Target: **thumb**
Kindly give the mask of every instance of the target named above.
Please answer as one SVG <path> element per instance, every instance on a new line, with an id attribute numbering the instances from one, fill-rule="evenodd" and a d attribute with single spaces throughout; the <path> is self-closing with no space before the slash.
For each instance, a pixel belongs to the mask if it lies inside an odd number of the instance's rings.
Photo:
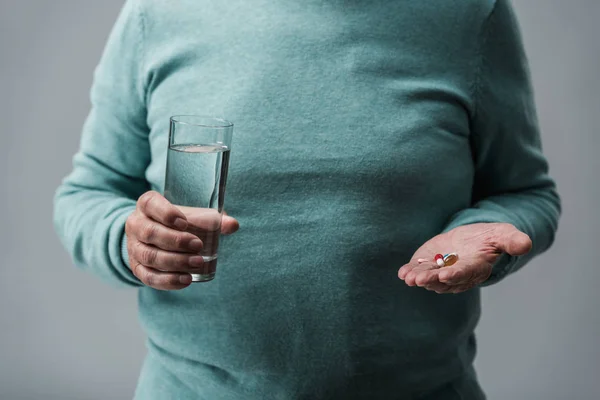
<path id="1" fill-rule="evenodd" d="M 514 225 L 506 223 L 505 224 L 501 224 L 496 228 L 495 237 L 493 244 L 499 250 L 512 256 L 520 256 L 528 253 L 532 247 L 532 242 L 529 236 L 516 228 Z"/>
<path id="2" fill-rule="evenodd" d="M 231 234 L 235 232 L 239 229 L 239 222 L 234 218 L 230 216 L 225 212 L 223 212 L 221 231 L 222 234 Z"/>

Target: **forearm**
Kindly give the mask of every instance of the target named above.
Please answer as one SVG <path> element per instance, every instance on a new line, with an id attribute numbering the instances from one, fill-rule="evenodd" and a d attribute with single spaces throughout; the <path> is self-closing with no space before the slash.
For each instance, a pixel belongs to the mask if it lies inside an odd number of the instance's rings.
<path id="1" fill-rule="evenodd" d="M 127 218 L 135 208 L 135 200 L 123 196 L 106 190 L 93 189 L 75 185 L 67 179 L 57 190 L 54 201 L 54 220 L 55 228 L 61 241 L 71 256 L 75 265 L 79 268 L 89 271 L 115 286 L 141 286 L 139 281 L 131 272 L 126 261 L 122 256 L 122 246 L 125 222 Z"/>
<path id="2" fill-rule="evenodd" d="M 99 111 L 93 110 L 85 126 L 81 148 L 74 158 L 72 171 L 63 181 L 56 191 L 54 202 L 54 219 L 55 229 L 62 243 L 78 268 L 89 271 L 113 284 L 135 286 L 140 284 L 131 272 L 122 253 L 125 220 L 135 208 L 137 198 L 149 189 L 147 181 L 142 177 L 146 162 L 143 157 L 136 156 L 117 143 L 118 137 L 105 128 L 106 123 L 100 125 Z M 130 139 L 130 145 L 135 144 L 137 148 L 142 148 L 146 142 L 140 140 L 137 144 Z M 92 136 L 90 132 L 95 132 L 97 136 Z M 122 128 L 116 132 L 126 129 Z"/>

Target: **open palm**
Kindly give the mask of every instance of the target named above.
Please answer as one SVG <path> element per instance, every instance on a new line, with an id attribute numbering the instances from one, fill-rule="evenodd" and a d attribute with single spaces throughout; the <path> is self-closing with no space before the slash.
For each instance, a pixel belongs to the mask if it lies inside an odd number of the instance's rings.
<path id="1" fill-rule="evenodd" d="M 523 255 L 530 251 L 532 244 L 528 235 L 516 229 L 513 225 L 505 223 L 477 223 L 456 228 L 448 232 L 433 237 L 419 248 L 408 263 L 400 268 L 398 276 L 410 286 L 418 286 L 439 293 L 459 293 L 470 289 L 488 279 L 491 273 L 493 265 L 503 252 L 515 256 Z M 458 260 L 454 265 L 439 268 L 434 261 L 435 254 L 458 253 Z"/>

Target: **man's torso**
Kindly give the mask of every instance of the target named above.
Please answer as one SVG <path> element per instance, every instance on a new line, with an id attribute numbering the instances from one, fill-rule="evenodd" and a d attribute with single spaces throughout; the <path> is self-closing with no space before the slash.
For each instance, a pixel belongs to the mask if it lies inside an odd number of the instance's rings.
<path id="1" fill-rule="evenodd" d="M 478 290 L 448 297 L 405 286 L 396 276 L 398 268 L 407 261 L 418 246 L 440 231 L 453 213 L 470 205 L 473 170 L 469 136 L 478 58 L 479 29 L 492 2 L 476 1 L 203 1 L 144 1 L 144 55 L 142 63 L 145 74 L 152 160 L 146 175 L 154 189 L 163 190 L 169 116 L 177 114 L 219 115 L 235 123 L 225 209 L 242 223 L 239 233 L 222 239 L 216 280 L 171 293 L 141 289 L 140 312 L 153 355 L 188 386 L 201 393 L 230 389 L 232 398 L 251 398 L 246 391 L 268 390 L 265 398 L 383 398 L 384 393 L 426 389 L 433 381 L 441 384 L 463 373 L 475 353 L 471 335 L 479 315 Z"/>

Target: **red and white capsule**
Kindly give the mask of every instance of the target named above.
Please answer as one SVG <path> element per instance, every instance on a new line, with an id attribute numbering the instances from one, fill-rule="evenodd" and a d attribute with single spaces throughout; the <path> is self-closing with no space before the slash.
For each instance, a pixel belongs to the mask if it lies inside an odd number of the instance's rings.
<path id="1" fill-rule="evenodd" d="M 444 267 L 445 265 L 444 256 L 441 254 L 436 254 L 434 258 L 434 260 L 439 267 Z"/>

